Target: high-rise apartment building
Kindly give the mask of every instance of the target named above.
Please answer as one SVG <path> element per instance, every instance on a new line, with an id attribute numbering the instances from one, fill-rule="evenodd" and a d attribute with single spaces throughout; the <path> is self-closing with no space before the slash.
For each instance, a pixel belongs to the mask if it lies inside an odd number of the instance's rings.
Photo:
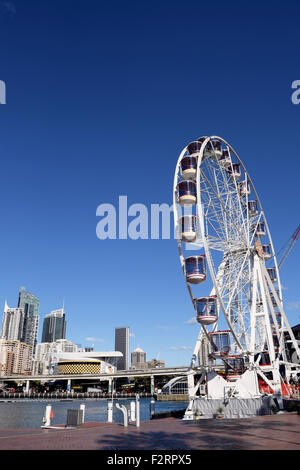
<path id="1" fill-rule="evenodd" d="M 27 344 L 32 346 L 32 351 L 34 355 L 37 341 L 39 318 L 38 314 L 40 302 L 38 298 L 34 295 L 26 291 L 24 287 L 21 287 L 19 292 L 18 303 L 18 308 L 22 308 L 24 313 L 24 317 L 23 332 L 22 336 L 21 341 Z"/>
<path id="2" fill-rule="evenodd" d="M 128 370 L 129 368 L 129 327 L 121 327 L 115 329 L 115 351 L 120 351 L 123 355 L 124 356 L 118 359 L 117 368 L 119 370 Z"/>
<path id="3" fill-rule="evenodd" d="M 51 310 L 50 314 L 46 315 L 44 319 L 43 325 L 42 338 L 42 343 L 50 343 L 60 339 L 65 339 L 66 332 L 66 328 L 65 313 L 64 308 L 52 311 Z"/>
<path id="4" fill-rule="evenodd" d="M 5 303 L 2 323 L 1 336 L 2 339 L 10 340 L 15 341 L 20 341 L 22 337 L 23 332 L 24 318 L 24 314 L 23 309 L 19 308 L 9 308 L 6 302 Z"/>
<path id="5" fill-rule="evenodd" d="M 0 375 L 3 376 L 18 374 L 27 374 L 27 375 L 31 374 L 31 368 L 32 364 L 31 360 L 32 356 L 32 346 L 26 344 L 19 341 L 15 341 L 0 339 Z"/>

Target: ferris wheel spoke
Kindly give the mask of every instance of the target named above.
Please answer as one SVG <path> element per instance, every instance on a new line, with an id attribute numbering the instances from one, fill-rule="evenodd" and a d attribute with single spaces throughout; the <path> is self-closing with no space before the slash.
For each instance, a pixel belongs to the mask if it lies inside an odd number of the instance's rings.
<path id="1" fill-rule="evenodd" d="M 227 178 L 226 173 L 222 167 L 220 172 L 222 177 L 222 182 L 224 195 L 226 195 L 226 202 L 225 206 L 230 208 L 229 210 L 231 214 L 234 214 L 235 220 L 239 220 L 242 224 L 241 225 L 244 231 L 245 237 L 246 238 L 247 231 L 246 230 L 244 219 L 240 219 L 241 205 L 240 198 L 237 197 L 238 191 L 236 180 L 234 179 L 233 183 L 228 181 L 228 176 Z M 232 169 L 232 162 L 231 167 Z"/>
<path id="2" fill-rule="evenodd" d="M 210 182 L 202 172 L 202 178 L 207 184 L 207 185 L 211 190 L 217 202 L 220 207 L 220 209 L 226 218 L 230 223 L 231 229 L 232 230 L 237 231 L 235 232 L 240 233 L 240 228 L 236 223 L 236 222 L 232 217 L 232 215 L 228 210 L 224 204 L 224 201 L 219 196 L 215 189 Z M 223 233 L 226 233 L 226 225 L 227 224 L 223 223 Z M 222 220 L 218 219 L 220 224 L 221 226 L 221 221 Z M 216 215 L 216 210 L 215 213 Z"/>
<path id="3" fill-rule="evenodd" d="M 205 219 L 206 223 L 212 227 L 214 231 L 220 239 L 224 240 L 224 237 L 226 237 L 226 227 L 224 227 L 221 212 L 219 214 L 213 199 L 205 186 L 202 190 L 203 192 L 203 203 Z M 219 231 L 213 224 L 213 220 L 219 227 Z M 205 233 L 209 233 L 207 228 Z"/>

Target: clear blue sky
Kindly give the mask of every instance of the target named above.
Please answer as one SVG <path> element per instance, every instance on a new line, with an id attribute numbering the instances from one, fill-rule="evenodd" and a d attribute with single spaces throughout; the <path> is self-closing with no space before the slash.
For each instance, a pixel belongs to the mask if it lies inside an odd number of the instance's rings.
<path id="1" fill-rule="evenodd" d="M 147 360 L 159 355 L 169 365 L 188 364 L 199 326 L 186 323 L 194 314 L 181 271 L 176 242 L 172 240 L 99 240 L 96 236 L 96 207 L 102 203 L 117 204 L 119 195 L 127 195 L 129 204 L 171 203 L 174 171 L 179 152 L 190 141 L 202 135 L 220 135 L 231 143 L 244 163 L 256 187 L 267 217 L 276 251 L 285 244 L 299 223 L 299 143 L 300 107 L 291 103 L 292 81 L 300 79 L 299 60 L 300 41 L 299 30 L 299 1 L 248 2 L 244 1 L 110 1 L 91 0 L 0 1 L 0 77 L 7 85 L 7 105 L 0 105 L 0 211 L 2 224 L 0 250 L 0 305 L 16 306 L 19 286 L 24 286 L 40 298 L 40 340 L 43 317 L 61 305 L 64 298 L 67 317 L 67 338 L 84 346 L 94 345 L 97 350 L 114 349 L 114 327 L 131 326 L 131 351 L 138 345 L 147 352 Z M 297 243 L 281 271 L 286 311 L 292 325 L 299 323 L 300 307 L 299 278 L 300 242 Z"/>

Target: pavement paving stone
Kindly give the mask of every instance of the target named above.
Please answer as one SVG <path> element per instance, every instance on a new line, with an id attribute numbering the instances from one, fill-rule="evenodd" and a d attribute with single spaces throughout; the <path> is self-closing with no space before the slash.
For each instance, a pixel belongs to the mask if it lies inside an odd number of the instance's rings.
<path id="1" fill-rule="evenodd" d="M 193 421 L 187 421 L 171 418 L 151 420 L 142 422 L 139 429 L 131 423 L 126 429 L 122 424 L 112 423 L 87 423 L 77 428 L 70 429 L 62 426 L 61 429 L 0 429 L 0 450 L 300 450 L 300 416 L 295 413 L 282 414 L 240 419 L 212 419 Z"/>

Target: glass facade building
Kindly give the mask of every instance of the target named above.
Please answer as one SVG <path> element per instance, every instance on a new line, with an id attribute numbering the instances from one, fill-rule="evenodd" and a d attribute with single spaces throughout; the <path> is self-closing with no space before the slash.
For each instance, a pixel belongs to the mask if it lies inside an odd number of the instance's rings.
<path id="1" fill-rule="evenodd" d="M 128 370 L 129 368 L 129 327 L 122 327 L 120 328 L 116 328 L 115 331 L 115 351 L 119 351 L 124 355 L 118 359 L 117 368 L 119 370 Z"/>
<path id="2" fill-rule="evenodd" d="M 37 342 L 38 329 L 39 319 L 39 310 L 40 302 L 38 298 L 33 294 L 26 291 L 24 287 L 21 287 L 19 291 L 18 304 L 18 308 L 22 309 L 24 313 L 24 318 L 23 331 L 21 341 L 27 344 L 32 346 L 33 355 L 34 354 Z"/>

